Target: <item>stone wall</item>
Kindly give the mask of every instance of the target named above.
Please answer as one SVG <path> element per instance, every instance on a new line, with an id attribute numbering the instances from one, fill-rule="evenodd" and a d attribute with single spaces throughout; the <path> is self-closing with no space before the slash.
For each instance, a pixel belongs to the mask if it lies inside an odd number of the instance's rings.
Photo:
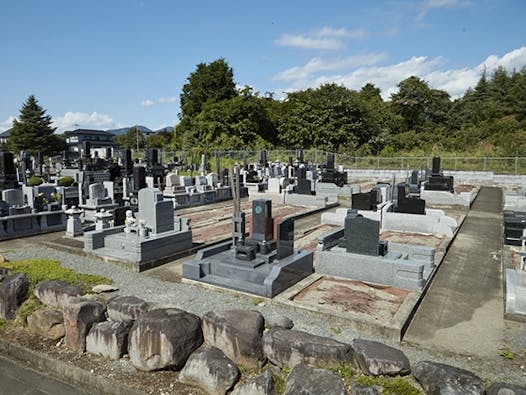
<path id="1" fill-rule="evenodd" d="M 46 281 L 35 286 L 35 296 L 46 306 L 28 317 L 28 328 L 43 336 L 54 339 L 64 338 L 65 345 L 81 354 L 86 352 L 117 360 L 127 354 L 135 367 L 143 371 L 168 369 L 178 371 L 178 379 L 182 383 L 198 387 L 210 394 L 273 394 L 277 393 L 276 371 L 284 378 L 285 393 L 334 394 L 380 394 L 381 388 L 344 382 L 337 372 L 345 367 L 369 376 L 402 376 L 411 375 L 426 393 L 479 394 L 488 393 L 525 394 L 526 388 L 499 383 L 486 386 L 483 380 L 469 371 L 430 361 L 423 361 L 412 364 L 401 350 L 371 340 L 355 339 L 351 344 L 293 329 L 293 322 L 285 317 L 263 317 L 258 311 L 236 310 L 207 312 L 203 317 L 175 308 L 150 308 L 147 302 L 133 296 L 120 296 L 105 302 L 98 301 L 90 295 L 81 295 L 79 288 L 60 281 Z M 6 275 L 0 286 L 0 310 L 4 319 L 12 319 L 20 305 L 27 296 L 30 281 L 22 274 Z M 256 375 L 243 378 L 239 368 L 245 372 L 252 370 Z"/>

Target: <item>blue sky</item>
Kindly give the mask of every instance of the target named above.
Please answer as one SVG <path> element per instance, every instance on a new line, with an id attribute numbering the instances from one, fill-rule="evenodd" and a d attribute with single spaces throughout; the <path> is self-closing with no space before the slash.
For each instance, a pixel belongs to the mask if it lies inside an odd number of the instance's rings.
<path id="1" fill-rule="evenodd" d="M 289 0 L 242 1 L 108 0 L 73 1 L 69 0 L 4 0 L 0 4 L 0 132 L 9 128 L 28 95 L 33 94 L 52 117 L 59 132 L 77 127 L 107 129 L 139 124 L 155 129 L 176 124 L 182 86 L 198 63 L 224 58 L 233 69 L 235 82 L 240 86 L 249 85 L 261 93 L 272 92 L 280 99 L 287 92 L 333 82 L 358 90 L 369 81 L 380 88 L 385 99 L 395 92 L 397 83 L 413 74 L 421 77 L 434 88 L 446 90 L 456 98 L 477 82 L 484 67 L 490 72 L 500 65 L 511 71 L 526 66 L 526 0 L 333 1 Z"/>

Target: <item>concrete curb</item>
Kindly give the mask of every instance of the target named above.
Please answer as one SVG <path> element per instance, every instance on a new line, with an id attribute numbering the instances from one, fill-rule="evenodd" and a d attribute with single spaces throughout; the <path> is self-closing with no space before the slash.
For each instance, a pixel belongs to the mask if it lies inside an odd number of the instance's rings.
<path id="1" fill-rule="evenodd" d="M 42 353 L 34 351 L 18 344 L 7 341 L 4 339 L 0 339 L 0 354 L 10 358 L 28 363 L 30 367 L 41 372 L 49 372 L 53 376 L 67 383 L 81 388 L 89 392 L 116 395 L 147 395 L 144 392 L 130 388 L 116 381 L 97 376 L 90 372 L 72 365 L 50 357 Z"/>

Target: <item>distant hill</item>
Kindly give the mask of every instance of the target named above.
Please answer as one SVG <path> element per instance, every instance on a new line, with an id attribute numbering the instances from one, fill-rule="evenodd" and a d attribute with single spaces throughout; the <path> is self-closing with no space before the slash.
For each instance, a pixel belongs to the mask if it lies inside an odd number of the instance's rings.
<path id="1" fill-rule="evenodd" d="M 171 132 L 175 129 L 171 126 L 166 126 L 166 127 L 156 130 L 155 133 L 164 132 Z"/>
<path id="2" fill-rule="evenodd" d="M 121 135 L 126 133 L 130 129 L 135 127 L 136 128 L 143 133 L 148 134 L 156 133 L 155 132 L 148 128 L 144 126 L 140 125 L 135 125 L 133 126 L 116 129 L 107 130 L 107 132 L 108 132 L 114 135 Z"/>

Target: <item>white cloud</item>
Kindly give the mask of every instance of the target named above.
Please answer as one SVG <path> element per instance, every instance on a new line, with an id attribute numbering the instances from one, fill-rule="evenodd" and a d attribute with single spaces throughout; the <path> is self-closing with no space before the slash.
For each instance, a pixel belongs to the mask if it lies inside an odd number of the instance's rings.
<path id="1" fill-rule="evenodd" d="M 307 64 L 286 70 L 277 74 L 274 78 L 289 82 L 290 86 L 279 90 L 287 92 L 319 86 L 326 83 L 334 83 L 343 85 L 351 89 L 359 89 L 368 83 L 372 83 L 382 90 L 382 96 L 387 99 L 398 90 L 397 84 L 410 76 L 414 75 L 428 82 L 430 87 L 446 91 L 454 98 L 462 96 L 468 89 L 476 85 L 485 67 L 489 76 L 497 67 L 502 66 L 509 72 L 526 67 L 526 47 L 521 47 L 501 56 L 491 55 L 478 65 L 459 69 L 445 69 L 445 60 L 440 57 L 430 59 L 424 56 L 415 56 L 407 60 L 395 64 L 385 65 L 375 65 L 383 60 L 379 53 L 377 62 L 373 62 L 374 58 L 372 56 L 370 65 L 361 65 L 345 64 L 346 58 L 334 63 L 320 58 L 311 59 Z M 334 71 L 336 70 L 343 71 L 338 74 L 324 74 L 320 75 L 319 71 Z"/>
<path id="2" fill-rule="evenodd" d="M 11 128 L 12 128 L 13 121 L 16 119 L 14 116 L 9 116 L 8 119 L 0 123 L 0 133 L 1 133 Z"/>
<path id="3" fill-rule="evenodd" d="M 162 104 L 167 104 L 176 103 L 178 99 L 177 97 L 162 97 L 158 99 L 158 102 Z"/>
<path id="4" fill-rule="evenodd" d="M 431 11 L 437 9 L 446 9 L 461 8 L 470 6 L 474 3 L 468 0 L 426 0 L 419 3 L 417 7 L 420 11 L 417 15 L 416 20 L 421 22 L 427 14 Z"/>
<path id="5" fill-rule="evenodd" d="M 342 40 L 335 38 L 322 38 L 310 37 L 303 35 L 294 35 L 286 34 L 281 37 L 274 42 L 280 46 L 291 47 L 314 50 L 338 50 L 344 48 L 344 43 Z"/>
<path id="6" fill-rule="evenodd" d="M 64 116 L 53 118 L 53 124 L 57 129 L 58 132 L 62 132 L 66 130 L 71 130 L 79 128 L 90 129 L 108 129 L 115 126 L 112 118 L 108 115 L 95 112 L 90 113 L 72 112 L 68 112 L 63 115 Z"/>
<path id="7" fill-rule="evenodd" d="M 365 29 L 359 29 L 351 30 L 344 28 L 323 27 L 323 28 L 308 34 L 285 34 L 276 40 L 275 45 L 289 47 L 313 50 L 325 50 L 329 51 L 341 49 L 345 47 L 345 40 L 352 39 L 362 39 L 366 37 L 369 32 Z"/>
<path id="8" fill-rule="evenodd" d="M 140 104 L 143 107 L 150 107 L 154 105 L 155 104 L 154 101 L 153 101 L 149 99 L 144 99 L 146 100 L 142 100 Z"/>
<path id="9" fill-rule="evenodd" d="M 387 59 L 387 54 L 383 53 L 371 53 L 351 56 L 342 58 L 330 59 L 327 60 L 317 57 L 310 59 L 308 63 L 303 66 L 292 67 L 277 74 L 273 79 L 280 80 L 295 80 L 309 78 L 310 75 L 322 71 L 330 71 L 375 64 Z"/>

